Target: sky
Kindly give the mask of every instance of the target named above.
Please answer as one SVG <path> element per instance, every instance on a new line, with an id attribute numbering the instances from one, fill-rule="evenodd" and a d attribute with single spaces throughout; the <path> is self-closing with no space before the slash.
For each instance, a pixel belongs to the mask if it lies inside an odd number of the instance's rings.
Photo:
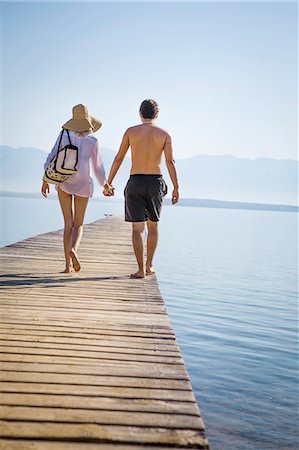
<path id="1" fill-rule="evenodd" d="M 199 154 L 215 155 L 230 154 L 243 158 L 269 157 L 278 159 L 297 158 L 297 110 L 298 104 L 297 81 L 297 4 L 293 2 L 183 2 L 130 2 L 111 3 L 95 2 L 1 2 L 1 45 L 0 53 L 2 69 L 1 87 L 2 125 L 1 143 L 13 147 L 34 147 L 47 151 L 51 149 L 62 124 L 70 118 L 72 106 L 79 103 L 88 105 L 90 113 L 102 121 L 103 126 L 97 135 L 102 146 L 117 151 L 123 134 L 128 127 L 139 123 L 138 109 L 144 98 L 155 98 L 161 107 L 157 125 L 171 132 L 176 158 L 186 158 Z"/>

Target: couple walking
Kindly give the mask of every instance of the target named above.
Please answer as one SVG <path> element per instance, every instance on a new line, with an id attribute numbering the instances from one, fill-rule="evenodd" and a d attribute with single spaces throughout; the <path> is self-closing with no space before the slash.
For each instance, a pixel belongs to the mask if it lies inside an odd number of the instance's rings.
<path id="1" fill-rule="evenodd" d="M 64 247 L 66 267 L 64 272 L 79 271 L 81 267 L 77 253 L 82 236 L 84 217 L 89 198 L 93 196 L 93 183 L 90 173 L 90 163 L 91 161 L 96 179 L 103 188 L 103 195 L 108 196 L 114 196 L 114 188 L 112 183 L 130 146 L 132 161 L 130 177 L 125 188 L 125 220 L 132 223 L 132 242 L 138 266 L 138 271 L 130 276 L 134 278 L 142 278 L 155 272 L 153 266 L 153 258 L 158 240 L 158 223 L 161 211 L 163 199 L 167 192 L 167 187 L 161 172 L 161 160 L 164 153 L 167 168 L 173 185 L 172 198 L 172 204 L 177 203 L 179 198 L 178 183 L 170 136 L 166 131 L 154 125 L 154 121 L 157 117 L 159 112 L 158 104 L 153 100 L 144 100 L 141 104 L 139 112 L 141 124 L 129 128 L 124 135 L 118 152 L 113 162 L 107 180 L 101 157 L 97 138 L 93 135 L 102 125 L 100 121 L 89 115 L 87 107 L 83 105 L 78 105 L 73 108 L 73 117 L 61 127 L 70 132 L 59 136 L 45 163 L 45 170 L 59 149 L 59 143 L 61 148 L 69 143 L 68 138 L 78 149 L 78 159 L 77 172 L 65 181 L 57 186 L 58 195 L 64 219 Z M 145 225 L 147 225 L 147 250 L 146 263 L 144 256 L 144 235 Z M 41 193 L 46 197 L 50 191 L 49 184 L 43 181 Z M 74 199 L 74 210 L 72 204 Z"/>

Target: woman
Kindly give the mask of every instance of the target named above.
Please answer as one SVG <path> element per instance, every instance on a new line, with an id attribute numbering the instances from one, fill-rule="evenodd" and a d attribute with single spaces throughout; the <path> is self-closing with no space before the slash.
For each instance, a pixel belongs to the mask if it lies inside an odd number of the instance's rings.
<path id="1" fill-rule="evenodd" d="M 105 176 L 105 172 L 101 158 L 97 138 L 91 134 L 95 132 L 102 126 L 101 122 L 95 118 L 89 115 L 87 107 L 80 104 L 73 107 L 73 117 L 61 127 L 72 132 L 69 133 L 72 144 L 78 147 L 78 159 L 77 172 L 56 187 L 64 219 L 64 245 L 65 261 L 66 265 L 64 273 L 68 273 L 72 271 L 72 266 L 75 271 L 79 271 L 81 268 L 77 253 L 83 232 L 83 225 L 84 217 L 89 198 L 92 197 L 94 188 L 92 179 L 90 175 L 90 161 L 91 161 L 96 178 L 100 185 L 104 186 L 104 195 L 109 196 L 114 194 L 107 182 Z M 45 163 L 44 168 L 46 169 L 49 163 L 58 151 L 60 134 L 55 144 Z M 49 184 L 44 180 L 41 191 L 46 198 L 50 191 Z M 63 133 L 60 149 L 69 143 L 67 133 Z M 73 199 L 74 197 L 74 211 L 72 205 Z"/>

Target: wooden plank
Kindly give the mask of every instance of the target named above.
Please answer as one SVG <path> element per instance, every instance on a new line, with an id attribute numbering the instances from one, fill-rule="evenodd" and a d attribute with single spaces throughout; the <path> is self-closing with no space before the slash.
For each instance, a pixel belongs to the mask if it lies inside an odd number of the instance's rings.
<path id="1" fill-rule="evenodd" d="M 120 362 L 116 361 L 102 361 L 100 365 L 87 363 L 78 365 L 74 361 L 71 365 L 67 359 L 60 359 L 58 363 L 58 358 L 44 357 L 44 363 L 40 362 L 40 357 L 34 359 L 33 357 L 29 358 L 23 357 L 17 358 L 14 354 L 11 359 L 19 359 L 19 362 L 2 361 L 1 366 L 1 371 L 12 371 L 50 373 L 58 373 L 70 375 L 72 374 L 81 375 L 87 374 L 92 375 L 105 375 L 127 377 L 159 378 L 160 379 L 189 380 L 188 376 L 183 365 L 179 365 L 153 364 L 138 364 L 133 362 L 122 364 L 120 368 Z M 30 358 L 30 362 L 25 360 Z"/>
<path id="2" fill-rule="evenodd" d="M 43 317 L 65 317 L 77 319 L 80 319 L 82 312 L 72 308 L 63 307 L 61 312 L 58 308 L 53 308 L 49 306 L 45 308 L 40 306 L 34 308 L 18 307 L 16 304 L 13 308 L 7 307 L 5 309 L 7 314 L 14 315 L 17 313 L 27 318 L 33 311 Z M 159 313 L 151 312 L 147 310 L 134 310 L 134 308 L 126 310 L 121 310 L 117 308 L 113 310 L 118 316 L 115 322 L 118 323 L 123 319 L 129 319 L 133 322 L 140 322 L 145 324 L 149 324 L 156 320 L 159 323 L 163 323 L 164 319 L 163 314 Z M 100 317 L 104 319 L 107 317 L 111 317 L 111 310 L 99 310 L 90 312 L 85 309 L 84 312 L 85 318 L 93 321 Z M 135 317 L 131 317 L 133 313 Z"/>
<path id="3" fill-rule="evenodd" d="M 5 322 L 0 319 L 0 327 L 1 333 L 6 332 L 3 330 L 11 330 L 15 333 L 19 331 L 25 330 L 26 332 L 31 331 L 35 331 L 45 333 L 46 331 L 63 333 L 63 335 L 78 333 L 80 333 L 82 338 L 92 338 L 90 335 L 99 336 L 103 335 L 116 336 L 123 336 L 154 339 L 156 338 L 161 339 L 176 339 L 170 329 L 161 328 L 157 329 L 156 327 L 152 326 L 140 328 L 139 330 L 129 328 L 124 326 L 120 329 L 107 324 L 102 324 L 101 329 L 84 326 L 78 326 L 64 325 L 60 322 L 54 323 L 31 323 L 33 322 L 25 323 L 23 321 L 13 322 Z"/>
<path id="4" fill-rule="evenodd" d="M 145 305 L 140 304 L 140 302 L 126 299 L 126 301 L 118 299 L 101 301 L 94 302 L 87 299 L 83 302 L 81 298 L 78 302 L 75 298 L 70 302 L 55 301 L 46 296 L 43 297 L 43 302 L 41 303 L 39 294 L 36 299 L 32 296 L 31 300 L 24 298 L 20 299 L 18 294 L 16 299 L 3 296 L 1 300 L 2 306 L 6 306 L 9 308 L 13 301 L 14 308 L 20 308 L 20 311 L 25 310 L 29 310 L 37 308 L 45 308 L 53 310 L 62 310 L 78 312 L 78 310 L 86 310 L 86 308 L 92 308 L 93 311 L 111 311 L 111 307 L 115 311 L 125 312 L 129 311 L 141 313 L 150 311 L 153 314 L 159 314 L 163 315 L 166 314 L 165 307 L 156 302 L 149 302 Z"/>
<path id="5" fill-rule="evenodd" d="M 107 408 L 110 403 L 106 402 L 106 398 L 101 398 L 103 409 L 94 408 L 88 404 L 81 403 L 81 408 L 69 407 L 53 407 L 47 402 L 45 407 L 29 406 L 14 406 L 0 405 L 0 420 L 12 421 L 27 421 L 29 416 L 32 422 L 47 422 L 84 423 L 88 424 L 92 423 L 108 425 L 155 427 L 182 429 L 203 430 L 204 426 L 199 416 L 187 414 L 169 413 L 161 409 L 160 412 L 148 412 L 138 404 L 136 404 L 137 409 L 133 410 L 115 409 L 111 411 Z"/>
<path id="6" fill-rule="evenodd" d="M 105 441 L 117 443 L 157 444 L 167 446 L 187 446 L 195 448 L 207 448 L 207 442 L 200 430 L 169 429 L 160 427 L 158 428 L 126 426 L 115 426 L 81 423 L 71 424 L 67 423 L 35 422 L 25 421 L 0 421 L 0 435 L 6 438 L 12 436 L 16 438 L 68 440 L 73 441 L 101 442 Z"/>
<path id="7" fill-rule="evenodd" d="M 170 327 L 159 327 L 152 324 L 145 326 L 141 324 L 137 327 L 128 324 L 124 324 L 120 327 L 109 321 L 102 321 L 94 326 L 91 324 L 86 322 L 82 316 L 80 323 L 76 322 L 70 324 L 60 320 L 54 321 L 49 320 L 43 321 L 39 318 L 35 318 L 28 322 L 16 317 L 8 321 L 4 321 L 4 314 L 1 314 L 0 321 L 0 327 L 4 329 L 9 329 L 13 330 L 18 329 L 27 329 L 56 331 L 68 333 L 83 333 L 85 337 L 89 338 L 90 333 L 95 336 L 108 335 L 110 340 L 114 336 L 123 336 L 143 338 L 147 338 L 155 341 L 155 339 L 170 339 L 175 340 L 175 337 Z"/>
<path id="8" fill-rule="evenodd" d="M 3 352 L 7 352 L 7 347 L 17 347 L 18 349 L 25 348 L 32 348 L 53 349 L 83 351 L 88 355 L 88 352 L 100 352 L 98 351 L 113 353 L 121 353 L 119 354 L 129 353 L 146 355 L 167 356 L 181 358 L 181 354 L 179 351 L 177 346 L 170 347 L 166 347 L 162 345 L 139 344 L 134 342 L 114 342 L 114 345 L 99 344 L 98 341 L 94 344 L 89 344 L 89 340 L 84 342 L 74 339 L 69 342 L 64 342 L 58 341 L 54 338 L 50 337 L 43 341 L 39 340 L 38 336 L 20 336 L 14 340 L 12 335 L 6 335 L 7 339 L 3 338 L 0 338 L 0 345 Z M 107 344 L 111 344 L 108 340 Z"/>
<path id="9" fill-rule="evenodd" d="M 209 448 L 204 433 L 204 426 L 183 361 L 155 276 L 140 280 L 131 280 L 128 274 L 136 268 L 130 238 L 130 227 L 120 218 L 114 217 L 86 226 L 80 253 L 83 269 L 80 273 L 60 274 L 57 260 L 63 264 L 62 231 L 47 233 L 0 249 L 1 269 L 0 359 L 0 449 L 43 450 L 92 448 L 127 450 L 145 448 Z"/>
<path id="10" fill-rule="evenodd" d="M 95 340 L 105 340 L 109 342 L 113 340 L 121 342 L 128 341 L 146 344 L 161 344 L 165 346 L 175 345 L 175 339 L 172 335 L 155 333 L 154 330 L 151 334 L 150 327 L 147 332 L 143 330 L 137 331 L 114 330 L 96 329 L 89 329 L 82 327 L 74 329 L 70 327 L 70 331 L 66 328 L 52 327 L 52 328 L 34 324 L 22 326 L 22 329 L 9 324 L 0 324 L 0 340 L 7 335 L 12 338 L 19 339 L 19 336 L 29 336 L 34 339 L 34 335 L 39 336 L 60 337 L 69 338 L 73 341 L 75 339 L 81 339 L 81 344 L 87 339 L 92 342 Z"/>
<path id="11" fill-rule="evenodd" d="M 38 360 L 42 362 L 44 358 L 52 359 L 51 356 L 53 356 L 59 361 L 58 357 L 65 358 L 70 358 L 70 361 L 78 361 L 78 363 L 86 363 L 103 362 L 100 360 L 112 360 L 128 362 L 129 361 L 150 363 L 177 364 L 183 364 L 183 359 L 179 356 L 168 356 L 142 353 L 137 351 L 129 352 L 109 352 L 103 350 L 98 351 L 71 349 L 73 350 L 44 347 L 40 348 L 36 346 L 14 346 L 10 345 L 4 346 L 0 346 L 0 360 L 2 361 L 15 360 L 14 356 L 23 360 L 24 355 L 28 355 L 35 356 L 39 355 L 42 357 Z M 28 361 L 32 361 L 32 358 L 28 358 Z"/>
<path id="12" fill-rule="evenodd" d="M 83 384 L 94 386 L 104 386 L 149 388 L 158 390 L 162 389 L 181 390 L 186 390 L 191 392 L 191 386 L 189 380 L 185 379 L 174 379 L 158 377 L 159 378 L 149 377 L 126 376 L 126 374 L 113 376 L 111 373 L 105 375 L 101 374 L 90 374 L 89 370 L 87 374 L 81 373 L 78 370 L 74 373 L 70 373 L 64 370 L 62 366 L 53 367 L 51 373 L 51 366 L 45 368 L 42 366 L 36 368 L 35 365 L 28 366 L 27 371 L 23 370 L 23 365 L 19 364 L 15 364 L 12 369 L 7 371 L 3 370 L 0 371 L 0 381 L 11 381 L 42 382 L 51 383 L 80 385 Z M 41 371 L 42 367 L 46 370 Z M 57 372 L 60 368 L 61 372 Z"/>
<path id="13" fill-rule="evenodd" d="M 45 345 L 53 343 L 58 344 L 86 346 L 88 345 L 92 347 L 133 348 L 153 349 L 168 352 L 178 351 L 178 348 L 174 340 L 166 341 L 168 340 L 158 338 L 152 339 L 148 337 L 143 337 L 127 335 L 119 335 L 111 334 L 95 335 L 91 333 L 87 334 L 77 332 L 72 334 L 63 332 L 60 332 L 23 330 L 11 333 L 7 333 L 7 331 L 3 333 L 0 332 L 0 340 L 3 345 L 5 341 L 18 342 L 19 345 L 29 342 L 39 342 Z"/>
<path id="14" fill-rule="evenodd" d="M 113 352 L 114 348 L 116 352 L 131 351 L 140 352 L 143 354 L 151 354 L 155 352 L 165 355 L 177 357 L 181 355 L 179 348 L 175 341 L 167 341 L 158 339 L 152 340 L 123 336 L 123 338 L 115 336 L 110 337 L 106 335 L 95 338 L 82 337 L 57 335 L 57 334 L 52 335 L 48 333 L 33 333 L 29 331 L 20 333 L 0 333 L 0 346 L 18 346 L 25 347 L 32 346 L 36 347 L 43 346 L 44 348 L 79 349 L 94 351 L 109 351 Z"/>
<path id="15" fill-rule="evenodd" d="M 112 398 L 108 396 L 95 397 L 81 394 L 77 395 L 57 394 L 57 392 L 51 394 L 47 393 L 40 393 L 36 394 L 28 393 L 19 393 L 2 393 L 0 399 L 0 405 L 21 406 L 44 407 L 78 409 L 86 409 L 86 405 L 90 409 L 100 410 L 119 411 L 144 412 L 187 415 L 194 416 L 200 416 L 199 410 L 196 411 L 193 403 L 178 401 L 167 402 L 162 400 L 139 398 L 140 399 L 132 398 L 128 399 L 124 398 Z"/>
<path id="16" fill-rule="evenodd" d="M 65 395 L 95 397 L 102 397 L 133 400 L 136 399 L 148 400 L 146 399 L 159 400 L 166 400 L 171 401 L 171 405 L 175 402 L 179 405 L 189 403 L 194 403 L 194 398 L 191 389 L 188 385 L 176 385 L 171 388 L 168 384 L 168 389 L 159 387 L 158 385 L 144 387 L 138 385 L 135 387 L 106 385 L 108 386 L 81 384 L 70 384 L 64 383 L 58 384 L 60 380 L 56 378 L 55 382 L 49 377 L 43 377 L 43 374 L 33 374 L 34 381 L 30 381 L 26 382 L 18 382 L 23 379 L 22 373 L 18 373 L 16 376 L 12 376 L 10 381 L 6 381 L 0 382 L 0 393 L 20 393 Z M 71 378 L 68 383 L 75 382 Z"/>
<path id="17" fill-rule="evenodd" d="M 69 443 L 65 441 L 56 442 L 54 441 L 49 441 L 41 440 L 43 441 L 29 440 L 31 439 L 25 440 L 17 439 L 16 441 L 9 439 L 4 439 L 0 441 L 0 450 L 87 450 L 144 450 L 146 447 L 146 450 L 161 450 L 162 447 L 165 450 L 173 450 L 174 447 L 165 446 L 145 445 L 127 444 L 92 443 L 88 442 L 81 443 L 77 442 L 73 442 Z M 182 450 L 190 450 L 190 447 L 182 447 L 178 447 Z M 192 447 L 195 448 L 208 448 L 206 447 Z"/>
<path id="18" fill-rule="evenodd" d="M 62 313 L 58 311 L 47 310 L 43 310 L 39 308 L 36 308 L 31 311 L 29 310 L 17 311 L 12 308 L 6 308 L 6 313 L 5 311 L 4 317 L 13 317 L 18 313 L 19 317 L 23 318 L 27 320 L 31 317 L 34 312 L 44 319 L 47 318 L 54 319 L 63 318 L 67 321 L 79 321 L 82 313 L 67 313 L 66 311 Z M 146 325 L 150 326 L 151 323 L 155 322 L 162 325 L 166 320 L 158 315 L 147 313 L 126 313 L 116 312 L 117 315 L 114 321 L 116 324 L 120 324 L 125 321 L 131 324 L 139 324 Z M 111 312 L 95 314 L 91 312 L 84 312 L 85 318 L 91 322 L 95 322 L 101 319 L 105 320 L 111 318 Z"/>

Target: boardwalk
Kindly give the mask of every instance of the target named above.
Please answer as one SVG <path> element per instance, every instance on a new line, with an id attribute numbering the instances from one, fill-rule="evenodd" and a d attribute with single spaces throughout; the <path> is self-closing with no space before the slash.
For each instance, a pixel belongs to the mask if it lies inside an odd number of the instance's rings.
<path id="1" fill-rule="evenodd" d="M 155 276 L 140 280 L 131 280 L 128 276 L 136 267 L 130 243 L 130 228 L 121 218 L 113 217 L 86 226 L 80 253 L 83 269 L 77 274 L 60 274 L 63 267 L 62 232 L 47 233 L 1 249 L 1 312 L 0 323 L 1 367 L 0 390 L 0 450 L 79 450 L 110 449 L 123 450 L 136 449 L 208 448 L 203 425 L 190 383 Z"/>

